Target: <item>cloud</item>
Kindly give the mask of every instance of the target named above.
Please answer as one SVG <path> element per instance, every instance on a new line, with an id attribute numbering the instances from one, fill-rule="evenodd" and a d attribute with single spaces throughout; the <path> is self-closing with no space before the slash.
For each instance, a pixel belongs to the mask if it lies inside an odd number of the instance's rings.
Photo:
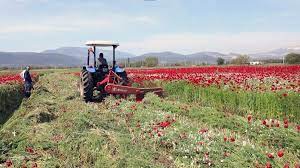
<path id="1" fill-rule="evenodd" d="M 76 29 L 77 28 L 67 27 L 59 27 L 46 25 L 32 24 L 33 25 L 27 24 L 29 25 L 13 25 L 5 27 L 1 27 L 0 29 L 0 33 L 6 34 L 9 33 L 43 33 L 52 32 L 69 31 L 75 31 Z"/>
<path id="2" fill-rule="evenodd" d="M 157 23 L 157 19 L 156 21 L 153 17 L 145 16 L 140 16 L 136 17 L 133 17 L 131 20 L 134 22 L 142 23 L 151 24 L 156 24 Z"/>
<path id="3" fill-rule="evenodd" d="M 102 31 L 111 31 L 111 32 L 119 30 L 121 26 L 123 30 L 131 26 L 135 26 L 138 24 L 155 24 L 158 22 L 154 18 L 147 16 L 142 16 L 110 15 L 110 17 L 102 16 L 94 16 L 94 17 L 74 15 L 70 15 L 58 16 L 53 16 L 46 18 L 38 19 L 34 19 L 31 21 L 15 23 L 10 23 L 4 22 L 0 23 L 0 34 L 19 33 L 38 33 L 65 32 L 76 31 L 81 32 L 101 30 Z"/>
<path id="4" fill-rule="evenodd" d="M 135 53 L 140 54 L 147 52 L 160 51 L 171 51 L 183 53 L 192 53 L 202 51 L 215 51 L 227 53 L 231 52 L 246 53 L 251 53 L 260 52 L 283 47 L 294 46 L 300 46 L 300 32 L 243 32 L 241 33 L 223 33 L 207 34 L 189 33 L 167 34 L 163 34 L 152 36 L 143 40 L 137 41 L 128 41 L 121 44 L 122 49 L 131 52 Z"/>
<path id="5" fill-rule="evenodd" d="M 29 3 L 40 2 L 47 2 L 50 0 L 13 0 L 17 3 L 28 3 L 31 2 Z"/>

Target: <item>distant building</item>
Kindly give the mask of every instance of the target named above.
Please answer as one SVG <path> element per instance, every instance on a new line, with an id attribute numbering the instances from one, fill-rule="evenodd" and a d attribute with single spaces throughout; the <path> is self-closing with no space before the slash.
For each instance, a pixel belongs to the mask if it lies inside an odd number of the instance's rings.
<path id="1" fill-rule="evenodd" d="M 254 61 L 250 62 L 250 65 L 262 65 L 263 63 L 259 61 Z"/>

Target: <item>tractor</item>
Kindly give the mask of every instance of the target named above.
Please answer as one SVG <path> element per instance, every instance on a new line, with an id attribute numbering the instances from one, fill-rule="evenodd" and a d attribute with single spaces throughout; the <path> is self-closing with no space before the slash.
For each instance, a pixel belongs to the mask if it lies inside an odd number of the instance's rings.
<path id="1" fill-rule="evenodd" d="M 109 95 L 117 96 L 125 98 L 129 95 L 136 95 L 136 101 L 141 101 L 144 97 L 147 92 L 152 92 L 158 95 L 158 96 L 162 96 L 163 92 L 162 88 L 142 88 L 132 87 L 132 82 L 127 77 L 127 73 L 123 69 L 116 65 L 115 57 L 116 53 L 115 51 L 119 44 L 107 41 L 88 41 L 85 46 L 89 46 L 86 65 L 83 66 L 80 75 L 80 84 L 79 88 L 81 96 L 85 102 L 90 102 L 96 100 L 96 99 L 101 100 Z M 112 66 L 110 67 L 107 65 L 97 65 L 96 56 L 96 47 L 112 47 L 113 51 L 112 58 Z M 90 57 L 93 56 L 93 61 L 91 64 Z M 120 69 L 123 70 L 120 73 Z"/>

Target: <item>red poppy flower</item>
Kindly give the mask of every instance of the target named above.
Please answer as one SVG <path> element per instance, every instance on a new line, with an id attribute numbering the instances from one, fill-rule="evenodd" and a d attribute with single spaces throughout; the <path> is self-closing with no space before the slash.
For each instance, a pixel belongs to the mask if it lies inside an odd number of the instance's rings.
<path id="1" fill-rule="evenodd" d="M 198 131 L 199 134 L 203 134 L 207 132 L 208 130 L 209 129 L 205 128 Z"/>
<path id="2" fill-rule="evenodd" d="M 267 121 L 266 120 L 262 120 L 262 124 L 266 126 L 267 125 Z"/>
<path id="3" fill-rule="evenodd" d="M 300 133 L 300 125 L 297 125 L 296 128 L 298 133 Z"/>
<path id="4" fill-rule="evenodd" d="M 272 168 L 272 166 L 270 162 L 267 162 L 265 168 Z"/>
<path id="5" fill-rule="evenodd" d="M 284 153 L 284 151 L 283 150 L 279 150 L 277 153 L 278 157 L 281 157 L 279 158 L 283 157 Z"/>
<path id="6" fill-rule="evenodd" d="M 201 141 L 196 144 L 200 145 L 204 145 L 205 143 Z"/>
<path id="7" fill-rule="evenodd" d="M 13 164 L 11 160 L 6 160 L 5 164 L 7 168 L 8 167 L 11 167 Z"/>
<path id="8" fill-rule="evenodd" d="M 32 168 L 38 168 L 38 167 L 37 163 L 33 162 L 35 163 L 32 163 Z"/>
<path id="9" fill-rule="evenodd" d="M 235 142 L 235 138 L 233 137 L 231 137 L 230 140 L 230 142 Z"/>
<path id="10" fill-rule="evenodd" d="M 24 150 L 27 152 L 31 154 L 35 153 L 34 152 L 33 148 L 32 147 L 28 147 Z"/>
<path id="11" fill-rule="evenodd" d="M 228 152 L 224 152 L 224 157 L 226 157 L 230 156 L 230 153 Z"/>
<path id="12" fill-rule="evenodd" d="M 283 168 L 290 168 L 289 165 L 289 163 L 286 163 Z"/>
<path id="13" fill-rule="evenodd" d="M 23 168 L 27 168 L 26 164 L 24 162 L 21 167 Z"/>
<path id="14" fill-rule="evenodd" d="M 224 142 L 226 142 L 228 140 L 226 136 L 224 136 L 223 140 L 224 138 Z"/>
<path id="15" fill-rule="evenodd" d="M 284 124 L 288 124 L 288 122 L 289 122 L 287 118 L 284 119 Z"/>
<path id="16" fill-rule="evenodd" d="M 165 121 L 160 123 L 159 122 L 159 126 L 163 128 L 165 128 L 169 126 L 170 126 L 171 123 L 169 121 Z"/>
<path id="17" fill-rule="evenodd" d="M 252 115 L 248 115 L 247 118 L 248 122 L 250 123 L 252 120 Z"/>
<path id="18" fill-rule="evenodd" d="M 273 159 L 274 157 L 275 156 L 271 153 L 268 153 L 267 156 L 268 158 Z"/>
<path id="19" fill-rule="evenodd" d="M 141 126 L 140 122 L 137 122 L 136 127 L 138 128 L 142 127 Z"/>
<path id="20" fill-rule="evenodd" d="M 136 109 L 137 111 L 136 105 L 132 105 L 131 108 L 131 110 L 135 111 Z"/>

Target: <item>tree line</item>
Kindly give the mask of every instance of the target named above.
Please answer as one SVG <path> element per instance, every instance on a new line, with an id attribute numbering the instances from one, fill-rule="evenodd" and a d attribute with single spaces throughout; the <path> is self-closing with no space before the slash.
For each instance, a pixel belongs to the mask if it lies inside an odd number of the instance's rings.
<path id="1" fill-rule="evenodd" d="M 282 59 L 269 59 L 261 60 L 258 62 L 267 63 L 277 63 L 294 64 L 300 64 L 300 54 L 296 53 L 289 53 Z M 231 62 L 226 62 L 225 59 L 224 59 L 220 57 L 217 59 L 217 63 L 218 65 L 231 64 L 235 64 L 239 65 L 248 64 L 250 63 L 250 57 L 247 55 L 240 55 L 238 56 L 230 61 Z"/>
<path id="2" fill-rule="evenodd" d="M 257 62 L 259 62 L 266 64 L 276 63 L 295 64 L 300 64 L 300 54 L 294 53 L 289 53 L 291 54 L 287 54 L 283 59 L 270 59 L 260 60 Z M 227 61 L 223 58 L 219 57 L 216 62 L 217 62 L 218 65 L 232 64 L 237 65 L 241 65 L 250 64 L 251 60 L 250 62 L 251 58 L 247 55 L 240 55 L 235 58 L 229 61 Z M 157 57 L 149 56 L 151 57 L 147 57 L 143 60 L 130 63 L 125 64 L 130 67 L 155 67 L 159 65 L 159 61 Z M 191 62 L 179 62 L 177 63 L 168 63 L 163 65 L 166 66 L 180 66 L 191 65 L 195 65 L 195 63 Z M 201 63 L 196 65 L 199 66 L 208 65 L 205 63 Z"/>

